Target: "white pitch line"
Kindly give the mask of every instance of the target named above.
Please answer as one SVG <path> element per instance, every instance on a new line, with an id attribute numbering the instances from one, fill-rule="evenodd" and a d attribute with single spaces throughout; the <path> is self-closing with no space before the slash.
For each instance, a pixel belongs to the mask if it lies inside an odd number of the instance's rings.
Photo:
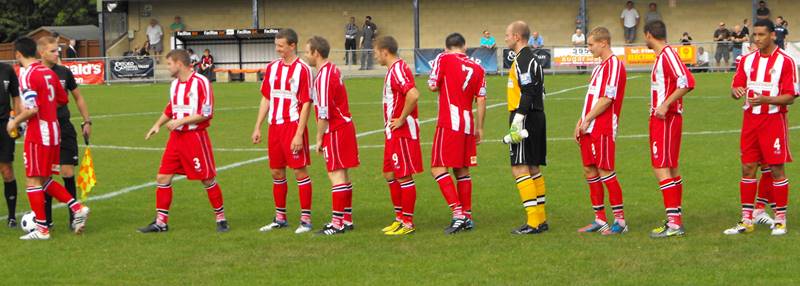
<path id="1" fill-rule="evenodd" d="M 146 188 L 156 186 L 155 181 L 141 184 L 124 188 L 117 191 L 95 196 L 89 197 L 87 201 L 105 200 L 108 199 L 135 191 Z M 217 168 L 218 173 L 219 172 L 258 162 L 267 160 L 268 156 L 262 156 L 252 159 L 238 162 L 230 164 Z M 589 85 L 583 85 L 557 91 L 547 95 L 555 95 L 586 87 Z M 378 133 L 384 132 L 384 128 L 383 129 L 375 130 L 359 133 L 355 136 L 358 138 Z M 506 103 L 501 103 L 493 104 L 486 107 L 488 109 L 500 106 L 506 105 Z M 422 124 L 432 122 L 436 120 L 436 118 L 430 118 L 419 122 Z M 186 176 L 177 176 L 173 178 L 173 182 L 176 181 L 185 180 Z M 64 203 L 52 206 L 55 208 L 62 208 L 66 206 Z M 642 76 L 635 76 L 634 77 L 630 77 L 627 79 L 634 79 Z M 160 112 L 154 112 L 150 114 L 160 114 Z M 4 220 L 7 216 L 0 218 Z M 21 212 L 16 215 L 22 214 Z"/>

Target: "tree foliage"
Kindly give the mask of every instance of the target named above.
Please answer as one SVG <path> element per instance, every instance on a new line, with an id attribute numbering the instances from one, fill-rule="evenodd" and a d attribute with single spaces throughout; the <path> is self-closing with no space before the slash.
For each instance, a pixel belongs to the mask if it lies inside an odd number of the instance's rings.
<path id="1" fill-rule="evenodd" d="M 10 42 L 23 35 L 42 26 L 53 26 L 97 24 L 96 0 L 0 0 L 0 42 Z"/>

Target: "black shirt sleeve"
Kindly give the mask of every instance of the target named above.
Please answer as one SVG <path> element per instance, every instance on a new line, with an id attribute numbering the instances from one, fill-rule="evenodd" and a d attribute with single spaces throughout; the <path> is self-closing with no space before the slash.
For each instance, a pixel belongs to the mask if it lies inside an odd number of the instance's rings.
<path id="1" fill-rule="evenodd" d="M 517 61 L 518 77 L 521 94 L 519 106 L 516 112 L 525 115 L 532 111 L 543 111 L 544 81 L 542 69 L 536 60 L 535 56 L 531 50 L 525 47 L 526 52 L 520 54 Z"/>
<path id="2" fill-rule="evenodd" d="M 65 86 L 64 88 L 69 91 L 72 91 L 78 88 L 78 86 L 74 77 L 74 74 L 67 68 L 65 68 L 65 72 L 67 76 L 65 80 Z"/>
<path id="3" fill-rule="evenodd" d="M 9 80 L 8 91 L 11 97 L 19 97 L 19 83 L 18 78 L 12 67 L 12 69 L 9 72 L 9 77 L 8 75 Z"/>

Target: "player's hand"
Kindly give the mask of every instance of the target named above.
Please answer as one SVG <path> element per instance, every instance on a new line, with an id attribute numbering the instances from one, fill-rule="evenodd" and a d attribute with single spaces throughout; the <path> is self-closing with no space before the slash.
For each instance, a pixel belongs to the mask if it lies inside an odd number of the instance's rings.
<path id="1" fill-rule="evenodd" d="M 586 134 L 590 124 L 590 122 L 588 121 L 584 122 L 582 122 L 580 126 L 580 131 L 579 135 L 582 134 Z"/>
<path id="2" fill-rule="evenodd" d="M 303 148 L 303 140 L 302 136 L 294 136 L 294 138 L 292 139 L 290 147 L 293 153 L 299 153 Z"/>
<path id="3" fill-rule="evenodd" d="M 399 120 L 399 118 L 393 118 L 395 119 L 391 119 L 390 126 L 391 130 L 393 131 L 401 127 L 405 124 L 405 120 Z"/>
<path id="4" fill-rule="evenodd" d="M 322 147 L 323 138 L 321 137 L 317 137 L 315 148 L 315 151 L 321 154 L 323 153 L 323 145 Z"/>
<path id="5" fill-rule="evenodd" d="M 746 89 L 742 87 L 734 87 L 736 88 L 732 88 L 732 93 L 731 91 L 732 98 L 737 99 L 741 98 L 746 96 Z"/>
<path id="6" fill-rule="evenodd" d="M 767 103 L 767 98 L 763 96 L 759 93 L 755 93 L 753 97 L 747 99 L 751 106 L 759 106 L 759 105 Z"/>
<path id="7" fill-rule="evenodd" d="M 91 124 L 83 124 L 82 129 L 82 133 L 84 138 L 87 140 L 90 138 L 91 132 Z"/>
<path id="8" fill-rule="evenodd" d="M 175 130 L 176 129 L 182 125 L 176 120 L 171 120 L 166 123 L 166 127 L 171 131 Z"/>
<path id="9" fill-rule="evenodd" d="M 666 119 L 667 109 L 668 106 L 664 104 L 663 104 L 661 105 L 655 109 L 654 115 L 658 118 L 661 119 Z"/>
<path id="10" fill-rule="evenodd" d="M 261 143 L 262 137 L 261 130 L 259 129 L 255 129 L 252 134 L 251 136 L 252 142 L 253 144 L 257 144 Z"/>
<path id="11" fill-rule="evenodd" d="M 9 120 L 7 125 L 6 128 L 6 129 L 8 133 L 9 134 L 13 133 L 14 130 L 17 130 L 18 127 L 15 120 Z"/>
<path id="12" fill-rule="evenodd" d="M 576 125 L 573 136 L 574 136 L 576 143 L 580 144 L 581 129 L 580 124 L 581 126 L 580 122 L 577 124 Z"/>
<path id="13" fill-rule="evenodd" d="M 480 145 L 483 137 L 483 129 L 476 129 L 475 132 L 475 137 L 476 145 Z"/>
<path id="14" fill-rule="evenodd" d="M 152 136 L 158 133 L 160 129 L 158 126 L 153 126 L 148 132 L 145 137 L 145 140 L 149 140 Z"/>

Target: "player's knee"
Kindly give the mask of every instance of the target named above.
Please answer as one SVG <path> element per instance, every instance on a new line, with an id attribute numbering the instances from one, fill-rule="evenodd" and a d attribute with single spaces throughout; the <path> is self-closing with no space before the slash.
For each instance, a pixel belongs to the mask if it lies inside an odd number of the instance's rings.
<path id="1" fill-rule="evenodd" d="M 271 174 L 273 179 L 285 179 L 286 176 L 285 171 L 286 170 L 278 169 L 271 169 Z"/>
<path id="2" fill-rule="evenodd" d="M 595 178 L 599 176 L 599 172 L 598 171 L 595 167 L 591 166 L 584 166 L 583 169 L 585 178 Z"/>
<path id="3" fill-rule="evenodd" d="M 458 168 L 454 170 L 454 172 L 457 177 L 461 177 L 468 176 L 470 175 L 469 170 L 469 168 Z"/>
<path id="4" fill-rule="evenodd" d="M 394 180 L 395 178 L 394 173 L 390 172 L 384 172 L 383 175 L 384 178 L 388 181 Z"/>
<path id="5" fill-rule="evenodd" d="M 771 175 L 773 179 L 773 180 L 777 181 L 784 180 L 785 178 L 785 172 L 783 166 L 784 165 L 773 165 L 775 166 L 770 166 L 771 170 Z"/>
<path id="6" fill-rule="evenodd" d="M 742 165 L 742 177 L 749 178 L 755 178 L 756 172 L 758 165 L 759 164 L 751 163 L 746 163 Z"/>
<path id="7" fill-rule="evenodd" d="M 60 171 L 60 175 L 63 177 L 69 178 L 70 177 L 74 177 L 74 167 L 71 165 L 62 165 Z"/>
<path id="8" fill-rule="evenodd" d="M 0 175 L 2 175 L 4 181 L 7 182 L 13 181 L 15 179 L 13 171 L 13 169 L 11 165 L 3 164 L 1 165 L 0 166 Z"/>
<path id="9" fill-rule="evenodd" d="M 303 178 L 308 177 L 308 173 L 306 168 L 297 168 L 299 169 L 294 169 L 294 173 L 296 178 Z"/>
<path id="10" fill-rule="evenodd" d="M 201 181 L 201 182 L 205 187 L 209 187 L 213 185 L 216 181 L 215 178 L 210 178 L 212 179 L 206 179 Z"/>
<path id="11" fill-rule="evenodd" d="M 164 185 L 170 184 L 172 179 L 172 175 L 160 174 L 158 174 L 156 180 L 157 184 Z"/>

